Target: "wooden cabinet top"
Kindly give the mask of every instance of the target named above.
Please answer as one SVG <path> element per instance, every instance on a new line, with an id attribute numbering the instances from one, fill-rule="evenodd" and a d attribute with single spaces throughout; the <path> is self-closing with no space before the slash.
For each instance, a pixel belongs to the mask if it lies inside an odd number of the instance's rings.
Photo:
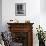
<path id="1" fill-rule="evenodd" d="M 8 27 L 10 31 L 14 32 L 18 31 L 16 32 L 21 32 L 19 31 L 24 32 L 22 31 L 27 32 L 31 30 L 32 30 L 33 26 L 32 28 L 33 23 L 6 23 L 10 26 Z"/>
<path id="2" fill-rule="evenodd" d="M 9 25 L 33 25 L 35 23 L 6 23 Z"/>

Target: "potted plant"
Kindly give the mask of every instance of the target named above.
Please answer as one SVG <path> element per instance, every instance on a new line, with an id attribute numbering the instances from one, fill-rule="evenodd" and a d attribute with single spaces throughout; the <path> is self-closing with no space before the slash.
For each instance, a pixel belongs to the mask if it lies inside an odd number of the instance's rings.
<path id="1" fill-rule="evenodd" d="M 39 46 L 45 46 L 45 37 L 42 27 L 41 28 L 39 24 L 39 28 L 35 28 L 37 29 L 37 33 L 36 36 L 38 36 L 39 44 Z"/>

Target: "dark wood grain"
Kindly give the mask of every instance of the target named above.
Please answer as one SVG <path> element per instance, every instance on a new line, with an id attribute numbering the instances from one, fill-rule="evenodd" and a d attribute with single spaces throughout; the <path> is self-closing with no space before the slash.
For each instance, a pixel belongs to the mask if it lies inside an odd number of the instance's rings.
<path id="1" fill-rule="evenodd" d="M 34 28 L 32 27 L 33 23 L 7 23 L 9 26 L 8 28 L 9 28 L 9 31 L 11 31 L 12 33 L 16 33 L 16 32 L 27 32 L 28 33 L 28 37 L 27 37 L 27 43 L 25 43 L 25 46 L 33 46 L 33 30 L 32 29 Z M 15 34 L 14 34 L 13 40 L 16 37 Z M 13 35 L 13 34 L 12 35 Z M 26 45 L 27 44 L 27 45 Z"/>

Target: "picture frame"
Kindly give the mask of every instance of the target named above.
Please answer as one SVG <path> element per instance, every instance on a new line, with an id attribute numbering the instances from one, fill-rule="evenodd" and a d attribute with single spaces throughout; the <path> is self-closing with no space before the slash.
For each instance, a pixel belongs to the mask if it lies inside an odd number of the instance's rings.
<path id="1" fill-rule="evenodd" d="M 26 3 L 16 3 L 15 6 L 15 15 L 18 16 L 26 16 Z"/>

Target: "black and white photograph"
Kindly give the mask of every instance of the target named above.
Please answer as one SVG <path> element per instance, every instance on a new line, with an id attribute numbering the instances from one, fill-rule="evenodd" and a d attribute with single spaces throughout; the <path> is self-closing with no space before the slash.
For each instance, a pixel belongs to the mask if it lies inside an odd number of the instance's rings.
<path id="1" fill-rule="evenodd" d="M 15 15 L 18 16 L 26 16 L 26 3 L 16 3 L 15 6 Z"/>

